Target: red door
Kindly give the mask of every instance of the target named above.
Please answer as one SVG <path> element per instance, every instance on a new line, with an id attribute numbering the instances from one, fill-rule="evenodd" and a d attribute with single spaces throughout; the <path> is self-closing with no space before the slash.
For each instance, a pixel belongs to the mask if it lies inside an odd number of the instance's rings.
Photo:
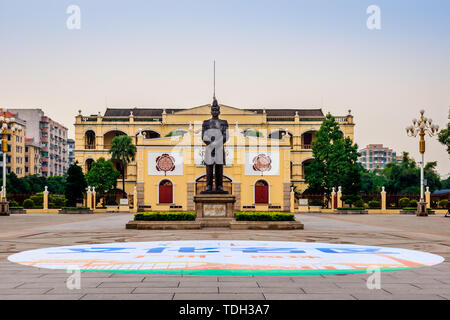
<path id="1" fill-rule="evenodd" d="M 171 182 L 166 180 L 164 181 L 162 181 L 159 186 L 159 203 L 164 204 L 168 204 L 173 203 L 173 186 Z"/>
<path id="2" fill-rule="evenodd" d="M 258 204 L 268 204 L 269 202 L 269 187 L 267 182 L 266 181 L 260 180 L 255 185 L 255 203 Z"/>

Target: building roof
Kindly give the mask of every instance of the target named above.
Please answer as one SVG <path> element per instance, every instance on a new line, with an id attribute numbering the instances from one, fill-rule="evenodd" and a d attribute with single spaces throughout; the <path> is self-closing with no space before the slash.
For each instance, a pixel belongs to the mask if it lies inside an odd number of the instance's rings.
<path id="1" fill-rule="evenodd" d="M 450 194 L 450 189 L 443 189 L 441 190 L 437 190 L 432 193 L 432 195 L 443 195 Z"/>
<path id="2" fill-rule="evenodd" d="M 177 113 L 178 112 L 187 110 L 189 109 L 172 109 L 150 108 L 120 108 L 118 109 L 108 108 L 103 116 L 108 117 L 128 117 L 133 111 L 133 115 L 139 117 L 158 117 L 162 116 L 163 111 L 165 110 L 167 114 Z M 281 117 L 290 116 L 295 117 L 296 113 L 300 116 L 323 117 L 324 115 L 322 109 L 259 109 L 241 109 L 247 111 L 254 112 L 257 114 L 261 114 L 266 111 L 267 116 L 272 117 L 280 116 Z"/>

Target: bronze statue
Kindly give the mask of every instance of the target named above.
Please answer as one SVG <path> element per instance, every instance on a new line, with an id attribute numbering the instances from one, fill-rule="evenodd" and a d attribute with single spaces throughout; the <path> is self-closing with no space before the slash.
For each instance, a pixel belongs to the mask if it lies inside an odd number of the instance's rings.
<path id="1" fill-rule="evenodd" d="M 228 192 L 223 189 L 223 167 L 225 164 L 225 152 L 224 145 L 228 140 L 228 121 L 219 119 L 220 111 L 220 107 L 215 97 L 211 109 L 212 118 L 203 122 L 202 131 L 202 139 L 206 145 L 205 159 L 207 179 L 207 183 L 206 190 L 201 193 L 206 194 L 228 194 Z M 213 180 L 215 180 L 215 189 L 213 192 Z"/>

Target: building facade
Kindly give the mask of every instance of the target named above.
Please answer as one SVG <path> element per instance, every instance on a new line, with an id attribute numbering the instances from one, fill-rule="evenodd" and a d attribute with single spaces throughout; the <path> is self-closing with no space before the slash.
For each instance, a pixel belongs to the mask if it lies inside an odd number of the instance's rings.
<path id="1" fill-rule="evenodd" d="M 137 158 L 125 169 L 126 181 L 125 191 L 131 196 L 136 186 L 138 196 L 139 206 L 146 210 L 194 210 L 193 197 L 204 189 L 206 183 L 205 168 L 203 163 L 204 145 L 201 139 L 202 122 L 210 118 L 210 104 L 189 109 L 107 109 L 104 115 L 84 116 L 80 113 L 76 118 L 75 129 L 75 157 L 85 172 L 89 171 L 92 163 L 101 157 L 110 158 L 109 152 L 113 138 L 119 135 L 130 135 L 137 147 Z M 221 105 L 221 119 L 229 121 L 230 139 L 225 145 L 226 155 L 226 165 L 224 169 L 224 187 L 237 197 L 236 210 L 289 210 L 289 199 L 292 186 L 300 192 L 305 191 L 304 169 L 312 160 L 312 143 L 325 117 L 321 109 L 242 109 Z M 353 138 L 354 129 L 353 116 L 349 114 L 336 118 L 345 137 Z"/>
<path id="2" fill-rule="evenodd" d="M 6 134 L 7 147 L 6 162 L 6 174 L 15 173 L 19 177 L 24 177 L 25 175 L 25 121 L 17 117 L 17 115 L 7 111 L 0 109 L 0 114 L 1 116 L 9 119 L 14 118 L 13 124 L 18 124 L 21 128 L 21 130 L 12 132 L 11 130 L 8 130 Z"/>
<path id="3" fill-rule="evenodd" d="M 75 162 L 75 151 L 74 153 L 75 147 L 75 140 L 73 139 L 68 139 L 67 142 L 67 150 L 68 154 L 67 158 L 68 160 L 68 164 L 69 166 L 73 163 Z"/>
<path id="4" fill-rule="evenodd" d="M 41 175 L 45 177 L 54 176 L 60 176 L 64 175 L 68 167 L 67 138 L 68 129 L 62 125 L 46 116 L 44 112 L 40 109 L 8 109 L 12 113 L 17 114 L 17 116 L 25 121 L 27 129 L 26 132 L 26 137 L 38 143 L 41 149 Z"/>
<path id="5" fill-rule="evenodd" d="M 40 144 L 35 142 L 33 138 L 28 138 L 26 139 L 25 148 L 25 175 L 41 175 L 41 149 Z"/>
<path id="6" fill-rule="evenodd" d="M 358 159 L 358 162 L 361 163 L 364 168 L 370 171 L 373 171 L 377 169 L 381 170 L 385 168 L 387 163 L 393 162 L 397 161 L 397 157 L 396 152 L 389 148 L 385 147 L 381 144 L 368 144 L 365 149 L 358 150 L 361 155 Z"/>

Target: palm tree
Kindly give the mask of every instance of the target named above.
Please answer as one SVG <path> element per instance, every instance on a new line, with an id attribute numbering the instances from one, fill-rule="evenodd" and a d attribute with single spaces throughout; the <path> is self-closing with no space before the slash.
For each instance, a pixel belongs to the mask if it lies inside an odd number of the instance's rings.
<path id="1" fill-rule="evenodd" d="M 125 169 L 128 164 L 135 160 L 136 152 L 136 146 L 132 144 L 132 138 L 126 135 L 122 135 L 120 136 L 116 136 L 112 141 L 112 145 L 109 151 L 111 155 L 112 159 L 120 162 L 122 171 L 123 187 L 123 193 L 125 198 Z"/>

